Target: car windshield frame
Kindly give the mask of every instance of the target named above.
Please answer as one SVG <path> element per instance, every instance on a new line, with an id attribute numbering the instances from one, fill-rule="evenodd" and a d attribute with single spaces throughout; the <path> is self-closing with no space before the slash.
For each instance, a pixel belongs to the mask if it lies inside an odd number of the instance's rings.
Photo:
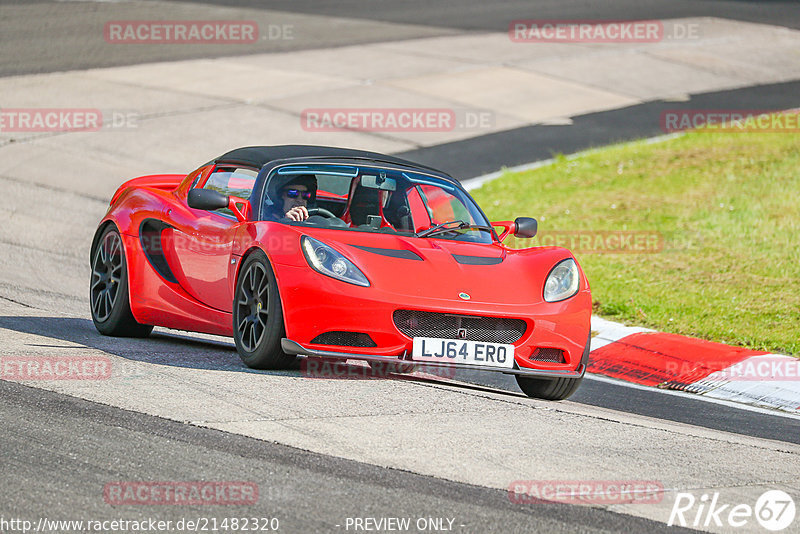
<path id="1" fill-rule="evenodd" d="M 389 230 L 372 227 L 322 224 L 318 221 L 309 221 L 297 222 L 284 219 L 276 221 L 268 216 L 274 201 L 270 196 L 270 185 L 276 176 L 310 174 L 348 177 L 352 179 L 358 176 L 377 174 L 389 176 L 414 185 L 417 190 L 422 186 L 438 188 L 450 195 L 465 209 L 469 219 L 464 221 L 469 227 L 453 229 L 450 233 L 437 232 L 433 237 L 461 242 L 488 244 L 499 242 L 499 238 L 490 221 L 478 204 L 456 180 L 446 175 L 437 175 L 420 168 L 402 166 L 380 161 L 361 159 L 343 159 L 294 158 L 280 162 L 272 162 L 262 168 L 259 178 L 261 183 L 257 197 L 256 221 L 270 221 L 295 226 L 375 233 L 412 237 L 427 238 L 410 229 L 399 230 L 393 228 Z M 430 226 L 424 227 L 427 229 L 448 221 L 436 219 L 426 201 L 427 214 L 430 219 Z M 411 189 L 403 189 L 404 196 Z M 470 234 L 470 238 L 463 237 Z"/>

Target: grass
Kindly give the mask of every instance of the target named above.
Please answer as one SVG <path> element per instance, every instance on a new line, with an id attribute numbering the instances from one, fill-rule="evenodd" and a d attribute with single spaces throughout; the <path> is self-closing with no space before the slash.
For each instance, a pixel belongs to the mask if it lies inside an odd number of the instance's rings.
<path id="1" fill-rule="evenodd" d="M 541 239 L 511 241 L 514 246 L 536 246 L 552 231 L 626 231 L 659 232 L 664 239 L 661 252 L 623 254 L 575 252 L 592 285 L 595 313 L 613 320 L 755 349 L 800 356 L 800 134 L 778 133 L 711 133 L 699 131 L 658 143 L 642 142 L 613 146 L 572 158 L 558 156 L 554 164 L 529 171 L 507 174 L 471 193 L 492 220 L 505 220 L 524 215 L 538 218 Z"/>

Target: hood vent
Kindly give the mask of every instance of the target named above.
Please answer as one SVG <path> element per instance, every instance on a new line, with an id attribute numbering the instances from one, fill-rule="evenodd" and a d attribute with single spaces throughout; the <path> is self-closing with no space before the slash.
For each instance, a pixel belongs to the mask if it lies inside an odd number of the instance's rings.
<path id="1" fill-rule="evenodd" d="M 479 256 L 461 255 L 453 254 L 453 258 L 460 264 L 471 265 L 495 265 L 500 263 L 503 261 L 502 257 L 489 257 Z"/>
<path id="2" fill-rule="evenodd" d="M 412 251 L 404 249 L 393 249 L 370 247 L 350 244 L 353 247 L 371 253 L 394 258 L 422 261 L 421 257 Z"/>

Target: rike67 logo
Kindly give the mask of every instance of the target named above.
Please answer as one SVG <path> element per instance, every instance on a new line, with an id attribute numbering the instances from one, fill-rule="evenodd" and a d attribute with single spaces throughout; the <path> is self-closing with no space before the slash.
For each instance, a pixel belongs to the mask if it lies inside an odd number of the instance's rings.
<path id="1" fill-rule="evenodd" d="M 743 527 L 747 525 L 751 525 L 754 518 L 761 527 L 770 531 L 781 531 L 792 525 L 795 518 L 796 510 L 794 500 L 786 492 L 779 490 L 768 490 L 757 499 L 755 505 L 726 503 L 721 500 L 719 492 L 714 492 L 713 495 L 704 494 L 698 499 L 693 494 L 686 492 L 677 493 L 668 522 L 669 526 L 678 525 L 684 527 Z"/>

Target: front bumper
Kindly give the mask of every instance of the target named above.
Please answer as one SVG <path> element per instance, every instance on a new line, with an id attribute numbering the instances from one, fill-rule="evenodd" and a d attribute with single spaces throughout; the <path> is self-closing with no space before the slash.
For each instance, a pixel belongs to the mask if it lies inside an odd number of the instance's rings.
<path id="1" fill-rule="evenodd" d="M 435 367 L 459 369 L 468 369 L 476 371 L 486 371 L 525 376 L 547 378 L 581 378 L 586 370 L 586 358 L 584 357 L 576 369 L 572 370 L 541 369 L 519 368 L 517 364 L 512 368 L 493 367 L 454 363 L 442 363 L 426 361 L 415 361 L 410 359 L 407 354 L 396 356 L 386 356 L 338 352 L 326 350 L 310 349 L 288 338 L 282 338 L 281 343 L 282 350 L 288 354 L 307 357 L 322 358 L 351 359 L 372 362 L 395 363 L 412 363 L 427 367 Z"/>
<path id="2" fill-rule="evenodd" d="M 428 295 L 442 292 L 417 283 L 402 293 L 385 290 L 379 286 L 361 287 L 345 283 L 316 273 L 309 273 L 309 268 L 274 264 L 279 284 L 288 346 L 283 348 L 287 353 L 335 358 L 395 362 L 412 352 L 413 338 L 400 331 L 393 318 L 394 310 L 405 309 L 426 312 L 515 319 L 524 319 L 528 327 L 524 335 L 515 342 L 515 367 L 498 369 L 481 368 L 505 373 L 555 377 L 580 377 L 585 370 L 582 358 L 590 328 L 591 300 L 588 288 L 582 290 L 574 297 L 557 303 L 509 304 L 498 302 L 436 298 Z M 319 335 L 332 332 L 368 333 L 375 346 L 322 344 L 315 340 Z M 537 348 L 551 348 L 563 351 L 564 363 L 554 363 L 532 359 Z M 444 336 L 419 334 L 424 337 L 440 337 Z"/>

